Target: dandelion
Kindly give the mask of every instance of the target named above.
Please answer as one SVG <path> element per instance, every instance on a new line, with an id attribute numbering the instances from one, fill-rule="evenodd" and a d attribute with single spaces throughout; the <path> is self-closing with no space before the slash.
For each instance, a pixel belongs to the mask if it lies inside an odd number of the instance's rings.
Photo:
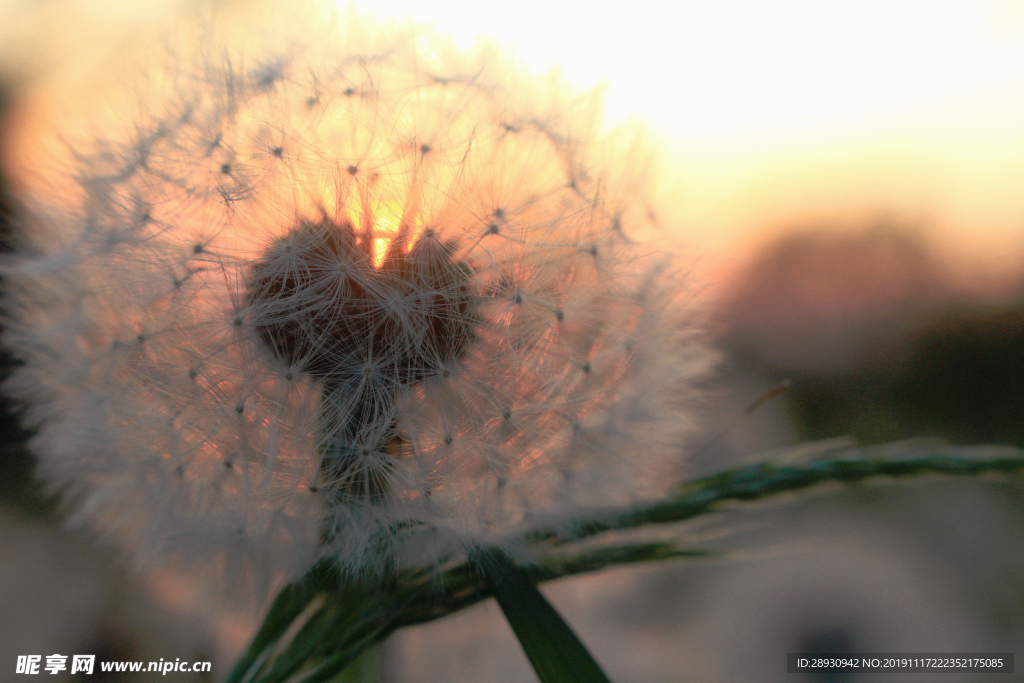
<path id="1" fill-rule="evenodd" d="M 194 64 L 182 58 L 148 75 L 141 113 L 118 134 L 75 144 L 73 169 L 59 190 L 30 196 L 21 254 L 7 265 L 7 343 L 24 362 L 7 389 L 26 402 L 41 474 L 70 500 L 76 518 L 100 529 L 145 564 L 216 557 L 234 577 L 296 575 L 326 556 L 350 572 L 371 574 L 393 566 L 427 566 L 482 546 L 516 551 L 514 540 L 530 529 L 569 530 L 598 508 L 635 503 L 660 494 L 671 481 L 690 422 L 681 407 L 710 360 L 664 266 L 630 238 L 650 213 L 643 203 L 644 169 L 605 161 L 616 142 L 598 139 L 589 99 L 571 100 L 553 83 L 512 78 L 493 53 L 465 56 L 414 29 L 376 26 L 351 15 L 334 37 L 263 44 L 264 55 L 197 43 Z"/>

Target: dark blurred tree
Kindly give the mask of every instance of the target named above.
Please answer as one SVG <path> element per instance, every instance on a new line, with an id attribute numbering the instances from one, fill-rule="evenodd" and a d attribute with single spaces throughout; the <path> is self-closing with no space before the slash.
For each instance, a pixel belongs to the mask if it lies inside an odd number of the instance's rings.
<path id="1" fill-rule="evenodd" d="M 896 372 L 870 368 L 828 376 L 803 376 L 794 384 L 793 399 L 797 415 L 808 438 L 823 438 L 848 433 L 867 443 L 919 436 L 937 436 L 958 444 L 999 443 L 1024 447 L 1024 303 L 992 310 L 960 309 L 940 317 L 911 338 L 909 360 Z"/>
<path id="2" fill-rule="evenodd" d="M 957 443 L 1003 443 L 1024 447 L 1024 303 L 985 308 L 957 300 L 945 274 L 919 235 L 897 225 L 877 224 L 860 233 L 836 235 L 834 231 L 804 232 L 788 236 L 766 249 L 739 284 L 726 314 L 726 342 L 736 354 L 770 375 L 791 377 L 790 403 L 803 436 L 812 439 L 849 435 L 866 444 L 931 435 Z"/>
<path id="3" fill-rule="evenodd" d="M 898 360 L 892 356 L 900 340 L 924 322 L 929 312 L 949 300 L 952 292 L 943 272 L 919 230 L 890 221 L 880 221 L 859 232 L 840 232 L 823 226 L 794 231 L 768 246 L 747 270 L 728 297 L 725 309 L 726 343 L 735 351 L 786 373 L 821 374 L 857 368 L 867 363 Z"/>

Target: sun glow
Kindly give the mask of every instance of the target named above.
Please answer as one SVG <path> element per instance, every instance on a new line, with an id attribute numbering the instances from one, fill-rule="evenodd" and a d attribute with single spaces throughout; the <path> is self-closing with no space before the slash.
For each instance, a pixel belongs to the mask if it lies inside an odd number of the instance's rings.
<path id="1" fill-rule="evenodd" d="M 388 249 L 393 241 L 399 237 L 403 213 L 401 205 L 394 201 L 384 200 L 377 202 L 353 203 L 348 206 L 348 216 L 353 225 L 357 227 L 357 231 L 364 235 L 361 239 L 370 239 L 372 247 L 371 251 L 373 267 L 380 268 L 386 256 Z M 411 238 L 405 246 L 407 251 L 412 245 Z M 365 231 L 370 231 L 370 236 L 365 236 Z M 367 214 L 370 220 L 364 219 Z"/>
<path id="2" fill-rule="evenodd" d="M 375 268 L 380 268 L 384 260 L 388 248 L 393 238 L 374 237 L 373 242 L 373 264 Z"/>
<path id="3" fill-rule="evenodd" d="M 373 264 L 375 268 L 380 268 L 387 253 L 389 247 L 394 239 L 400 235 L 401 208 L 396 202 L 386 201 L 380 204 L 373 213 L 373 248 L 372 252 Z"/>

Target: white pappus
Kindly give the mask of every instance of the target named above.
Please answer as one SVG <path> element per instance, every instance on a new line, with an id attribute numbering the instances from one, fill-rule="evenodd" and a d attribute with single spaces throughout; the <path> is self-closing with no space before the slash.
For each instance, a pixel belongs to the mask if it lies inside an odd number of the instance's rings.
<path id="1" fill-rule="evenodd" d="M 214 557 L 236 576 L 296 576 L 321 557 L 334 557 L 345 570 L 369 574 L 391 567 L 428 565 L 484 545 L 507 547 L 532 528 L 566 531 L 597 509 L 637 502 L 663 493 L 682 454 L 682 439 L 694 426 L 686 406 L 712 360 L 673 277 L 628 236 L 647 218 L 644 169 L 607 151 L 617 144 L 598 134 L 592 97 L 569 99 L 555 81 L 517 78 L 486 48 L 465 56 L 415 27 L 379 25 L 351 14 L 313 39 L 252 42 L 243 50 L 205 35 L 134 86 L 141 102 L 122 135 L 76 141 L 72 170 L 54 170 L 51 185 L 65 190 L 28 195 L 19 251 L 6 265 L 6 343 L 23 362 L 6 389 L 24 401 L 42 476 L 65 493 L 76 517 L 103 531 L 144 564 Z"/>

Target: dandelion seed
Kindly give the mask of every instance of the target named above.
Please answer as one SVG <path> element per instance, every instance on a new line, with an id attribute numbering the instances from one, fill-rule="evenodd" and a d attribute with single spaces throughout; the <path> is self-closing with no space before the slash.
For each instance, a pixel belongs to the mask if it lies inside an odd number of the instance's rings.
<path id="1" fill-rule="evenodd" d="M 299 50 L 291 40 L 257 64 L 220 57 L 165 74 L 174 91 L 153 95 L 150 111 L 123 139 L 80 143 L 74 199 L 32 196 L 33 220 L 58 236 L 8 265 L 7 343 L 24 362 L 7 389 L 26 401 L 42 475 L 69 494 L 79 515 L 151 564 L 217 554 L 229 566 L 294 576 L 325 555 L 353 573 L 432 563 L 481 546 L 507 547 L 529 527 L 570 528 L 597 508 L 639 501 L 663 491 L 691 424 L 680 406 L 711 361 L 664 276 L 639 256 L 628 236 L 626 200 L 612 202 L 588 119 L 575 128 L 555 115 L 534 110 L 543 86 L 506 77 L 496 56 L 460 56 L 442 41 L 411 40 L 407 29 L 373 26 L 350 14 L 344 31 Z M 630 178 L 628 191 L 643 208 L 642 178 Z"/>

